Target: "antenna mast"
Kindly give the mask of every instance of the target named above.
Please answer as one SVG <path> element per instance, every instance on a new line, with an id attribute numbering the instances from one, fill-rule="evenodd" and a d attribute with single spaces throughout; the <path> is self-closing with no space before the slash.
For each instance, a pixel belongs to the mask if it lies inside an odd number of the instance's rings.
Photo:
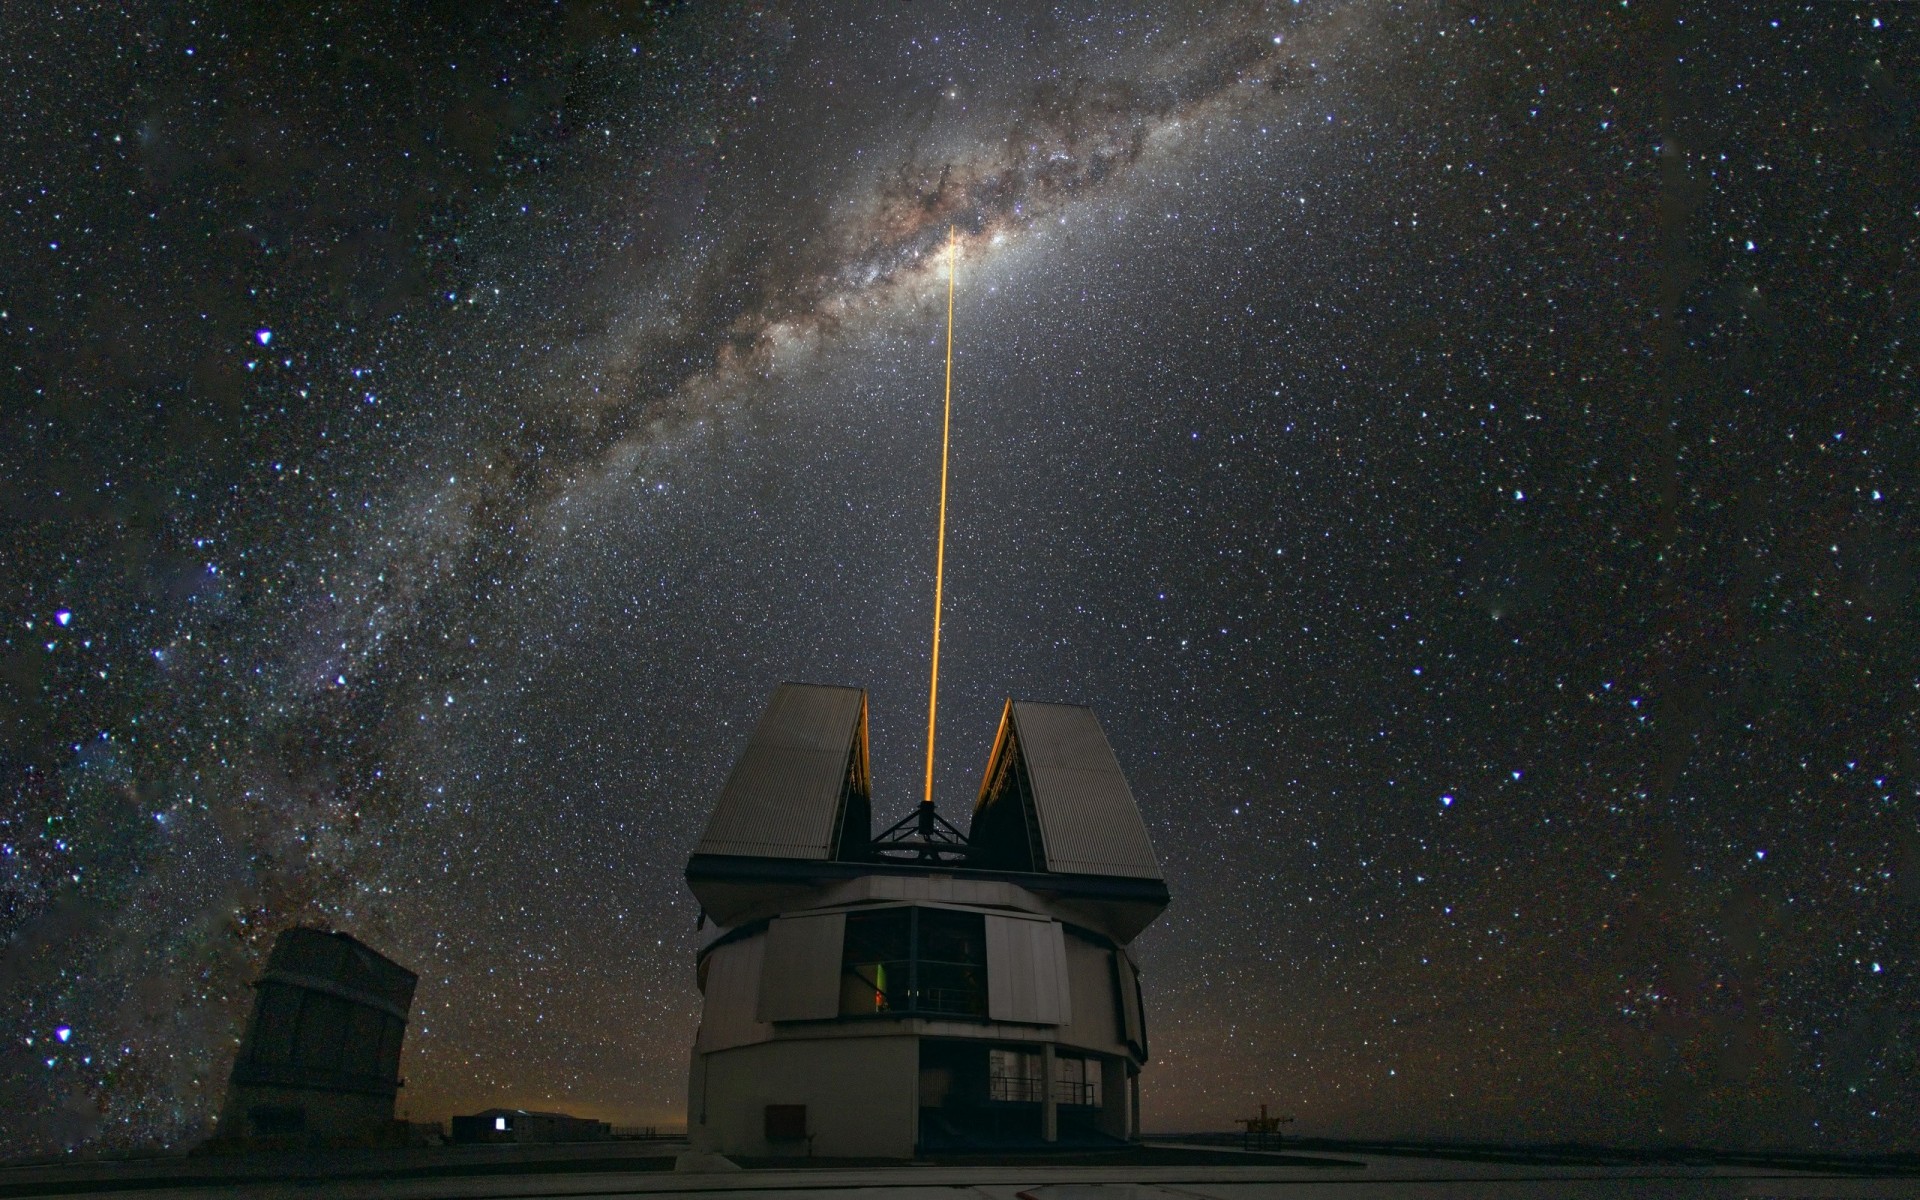
<path id="1" fill-rule="evenodd" d="M 957 227 L 950 226 L 948 252 L 949 280 L 947 314 L 947 335 L 940 496 L 936 559 L 936 574 L 924 794 L 922 805 L 930 807 L 933 803 L 937 695 L 944 565 L 944 546 L 947 505 L 952 383 L 954 282 L 957 253 Z"/>

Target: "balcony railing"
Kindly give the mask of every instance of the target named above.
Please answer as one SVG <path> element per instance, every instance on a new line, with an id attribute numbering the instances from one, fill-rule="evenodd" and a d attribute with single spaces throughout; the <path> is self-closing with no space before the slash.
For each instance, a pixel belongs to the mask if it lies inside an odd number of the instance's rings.
<path id="1" fill-rule="evenodd" d="M 993 1076 L 988 1079 L 988 1100 L 999 1102 L 1040 1103 L 1044 1098 L 1042 1082 L 1039 1078 L 1012 1076 Z M 1057 1104 L 1093 1107 L 1100 1103 L 1096 1084 L 1056 1081 L 1054 1085 L 1054 1099 Z"/>
<path id="2" fill-rule="evenodd" d="M 1006 1102 L 1039 1103 L 1044 1100 L 1043 1081 L 1036 1077 L 991 1075 L 988 1081 L 988 1097 L 990 1101 Z"/>
<path id="3" fill-rule="evenodd" d="M 1096 1106 L 1099 1102 L 1096 1084 L 1088 1082 L 1084 1083 L 1057 1079 L 1054 1084 L 1054 1097 L 1057 1104 L 1085 1106 Z"/>
<path id="4" fill-rule="evenodd" d="M 845 964 L 845 973 L 852 977 L 851 990 L 843 987 L 843 1011 L 852 1014 L 932 1014 L 983 1017 L 987 1016 L 984 971 L 978 964 L 903 959 L 877 962 Z"/>

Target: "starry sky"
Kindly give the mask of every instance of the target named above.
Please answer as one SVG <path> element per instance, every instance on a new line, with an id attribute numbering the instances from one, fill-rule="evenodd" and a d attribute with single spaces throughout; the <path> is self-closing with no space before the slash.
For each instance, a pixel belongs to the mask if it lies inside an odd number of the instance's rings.
<path id="1" fill-rule="evenodd" d="M 1920 1122 L 1920 809 L 1916 349 L 1920 344 L 1920 12 L 1893 3 L 1508 5 L 1440 0 L 1176 5 L 460 3 L 346 3 L 315 7 L 128 3 L 111 11 L 13 2 L 0 9 L 0 522 L 0 1144 L 8 1153 L 188 1142 L 206 1135 L 271 938 L 294 922 L 348 930 L 420 973 L 400 1108 L 418 1120 L 502 1103 L 674 1125 L 697 1011 L 695 906 L 680 873 L 729 765 L 778 680 L 868 687 L 878 826 L 918 799 L 937 493 L 945 240 L 957 230 L 955 395 L 938 799 L 958 819 L 972 800 L 1003 696 L 1087 703 L 1101 716 L 1155 840 L 1175 901 L 1138 943 L 1155 1046 L 1143 1089 L 1149 1130 L 1223 1129 L 1264 1100 L 1311 1134 L 1914 1150 Z"/>

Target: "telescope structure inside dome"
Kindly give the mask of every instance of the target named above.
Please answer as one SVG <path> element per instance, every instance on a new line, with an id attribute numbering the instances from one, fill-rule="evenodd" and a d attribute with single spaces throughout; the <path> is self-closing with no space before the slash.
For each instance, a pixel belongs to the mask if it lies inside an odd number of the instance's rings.
<path id="1" fill-rule="evenodd" d="M 689 1132 L 700 1149 L 749 1156 L 907 1157 L 932 1150 L 1118 1146 L 1139 1136 L 1139 1075 L 1149 1052 L 1139 975 L 1127 946 L 1164 910 L 1170 896 L 1131 792 L 1094 713 L 1078 705 L 1007 701 L 966 833 L 923 802 L 905 820 L 872 835 L 866 692 L 855 687 L 780 684 L 723 788 L 685 874 L 705 913 L 697 971 L 704 1005 L 689 1072 Z"/>

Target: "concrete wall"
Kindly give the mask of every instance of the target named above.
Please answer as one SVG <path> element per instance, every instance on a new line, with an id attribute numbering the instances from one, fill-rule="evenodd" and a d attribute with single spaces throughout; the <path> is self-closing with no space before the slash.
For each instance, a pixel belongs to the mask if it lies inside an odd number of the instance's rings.
<path id="1" fill-rule="evenodd" d="M 919 1067 L 918 1042 L 913 1036 L 805 1040 L 787 1039 L 696 1055 L 690 1092 L 690 1135 L 720 1154 L 801 1156 L 809 1153 L 806 1143 L 769 1144 L 764 1137 L 764 1109 L 768 1104 L 804 1104 L 815 1157 L 912 1157 L 917 1135 Z"/>
<path id="2" fill-rule="evenodd" d="M 1101 1060 L 1103 1105 L 1098 1124 L 1099 1131 L 1118 1138 L 1129 1138 L 1133 1136 L 1133 1123 L 1131 1109 L 1131 1084 L 1125 1061 L 1107 1057 Z"/>

